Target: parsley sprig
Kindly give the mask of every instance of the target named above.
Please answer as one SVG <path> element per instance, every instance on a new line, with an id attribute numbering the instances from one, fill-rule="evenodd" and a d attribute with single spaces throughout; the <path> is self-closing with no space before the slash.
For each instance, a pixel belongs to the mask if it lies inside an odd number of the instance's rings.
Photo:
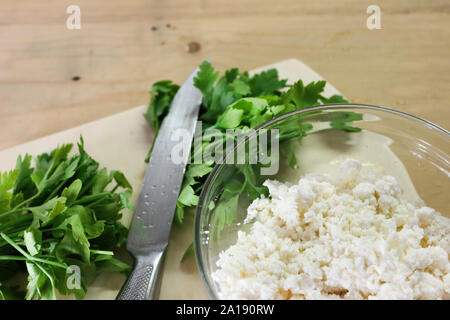
<path id="1" fill-rule="evenodd" d="M 225 130 L 232 129 L 245 133 L 251 128 L 256 127 L 277 116 L 302 108 L 328 103 L 344 103 L 349 102 L 340 95 L 334 95 L 328 98 L 322 95 L 327 82 L 323 81 L 312 82 L 306 85 L 300 79 L 292 85 L 287 85 L 287 80 L 280 79 L 276 69 L 272 69 L 250 76 L 248 72 L 241 72 L 236 68 L 228 69 L 221 77 L 209 62 L 205 61 L 200 65 L 200 69 L 194 81 L 194 85 L 202 92 L 203 98 L 199 118 L 202 122 L 202 132 L 203 142 L 199 148 L 192 147 L 191 155 L 193 160 L 196 154 L 214 149 L 214 141 L 210 141 L 208 134 L 209 129 L 218 129 L 221 133 L 225 142 L 228 137 Z M 256 167 L 248 165 L 236 166 L 240 173 L 240 177 L 228 183 L 219 199 L 215 208 L 214 218 L 219 230 L 234 219 L 239 198 L 244 192 L 252 200 L 267 193 L 267 188 L 261 187 L 262 179 L 256 172 Z M 188 164 L 184 177 L 182 188 L 178 200 L 175 221 L 177 225 L 182 225 L 186 209 L 194 207 L 198 204 L 199 196 L 208 175 L 215 165 L 215 161 L 207 161 L 200 164 L 194 163 Z M 166 80 L 154 84 L 150 93 L 150 103 L 145 117 L 157 133 L 160 124 L 169 111 L 171 102 L 179 87 L 170 81 Z M 280 134 L 280 140 L 284 151 L 288 152 L 289 164 L 294 167 L 297 163 L 290 139 L 295 138 L 301 139 L 312 127 L 300 123 L 291 128 L 287 126 Z M 346 112 L 338 112 L 335 119 L 329 124 L 334 128 L 349 131 L 359 131 L 360 129 L 349 125 L 353 120 L 361 120 L 361 114 Z"/>

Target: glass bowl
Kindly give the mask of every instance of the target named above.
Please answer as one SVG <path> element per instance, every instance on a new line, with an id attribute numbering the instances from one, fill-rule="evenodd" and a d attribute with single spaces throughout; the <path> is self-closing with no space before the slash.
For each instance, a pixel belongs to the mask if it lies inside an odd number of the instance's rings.
<path id="1" fill-rule="evenodd" d="M 379 106 L 348 104 L 325 105 L 298 110 L 278 117 L 263 124 L 244 138 L 240 139 L 231 152 L 226 153 L 222 164 L 217 164 L 209 176 L 204 186 L 196 212 L 194 230 L 195 238 L 194 243 L 197 262 L 202 280 L 210 297 L 218 300 L 218 286 L 210 276 L 216 269 L 216 263 L 220 253 L 236 242 L 238 230 L 248 230 L 249 225 L 243 223 L 246 217 L 246 209 L 254 196 L 245 192 L 233 199 L 233 192 L 242 187 L 245 180 L 252 190 L 258 190 L 266 179 L 276 179 L 283 182 L 296 182 L 305 173 L 325 173 L 329 167 L 330 161 L 351 158 L 373 163 L 384 169 L 383 173 L 396 177 L 407 199 L 414 202 L 421 199 L 428 205 L 449 218 L 448 205 L 448 191 L 450 187 L 450 132 L 432 123 L 401 111 Z M 262 173 L 260 161 L 272 157 L 271 148 L 265 153 L 264 146 L 255 147 L 254 141 L 263 141 L 264 135 L 271 141 L 269 137 L 276 136 L 281 138 L 277 149 L 275 140 L 268 144 L 275 151 L 270 165 L 271 169 Z M 248 154 L 261 156 L 261 160 L 256 163 L 252 157 L 245 157 L 238 163 L 235 155 L 245 146 Z M 279 147 L 279 157 L 277 162 L 275 155 Z M 296 155 L 297 163 L 293 159 L 292 154 Z M 248 171 L 245 179 L 243 171 Z"/>

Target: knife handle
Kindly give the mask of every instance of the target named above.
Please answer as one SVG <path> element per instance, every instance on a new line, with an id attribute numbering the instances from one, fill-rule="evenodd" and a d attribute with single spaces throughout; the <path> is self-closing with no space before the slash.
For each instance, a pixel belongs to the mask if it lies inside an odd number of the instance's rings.
<path id="1" fill-rule="evenodd" d="M 116 298 L 118 300 L 154 300 L 158 294 L 161 277 L 161 269 L 163 264 L 164 252 L 166 251 L 161 251 L 157 252 L 153 252 L 147 256 L 136 256 L 135 263 L 133 270 Z"/>

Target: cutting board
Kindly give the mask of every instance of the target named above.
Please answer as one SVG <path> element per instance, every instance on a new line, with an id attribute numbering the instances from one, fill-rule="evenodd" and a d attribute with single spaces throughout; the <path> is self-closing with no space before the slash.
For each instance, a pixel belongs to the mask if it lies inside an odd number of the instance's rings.
<path id="1" fill-rule="evenodd" d="M 136 202 L 141 186 L 146 166 L 144 159 L 151 145 L 154 134 L 142 116 L 148 106 L 144 105 L 111 116 L 63 131 L 1 151 L 0 152 L 0 172 L 14 168 L 17 156 L 26 153 L 34 155 L 52 150 L 59 144 L 68 143 L 77 143 L 81 134 L 84 138 L 86 151 L 103 166 L 110 170 L 115 169 L 123 171 L 135 190 L 131 201 Z M 181 263 L 181 259 L 185 250 L 193 240 L 193 214 L 186 216 L 186 224 L 181 228 L 172 228 L 165 264 L 160 295 L 160 299 L 206 299 L 207 295 L 201 282 L 193 256 Z M 295 59 L 289 59 L 251 71 L 253 73 L 272 68 L 276 68 L 281 78 L 286 78 L 290 84 L 301 78 L 305 84 L 312 81 L 323 80 L 321 76 L 303 63 Z M 114 299 L 125 280 L 124 276 L 117 274 L 105 274 L 99 276 L 88 289 L 86 299 Z M 327 97 L 339 93 L 333 86 L 327 83 L 324 94 Z M 132 216 L 132 212 L 124 212 L 123 223 L 128 226 Z"/>

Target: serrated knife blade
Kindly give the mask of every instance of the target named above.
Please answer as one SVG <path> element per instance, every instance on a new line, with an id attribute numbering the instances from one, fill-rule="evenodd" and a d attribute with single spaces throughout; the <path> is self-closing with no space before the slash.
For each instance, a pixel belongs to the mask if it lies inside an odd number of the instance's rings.
<path id="1" fill-rule="evenodd" d="M 172 136 L 175 131 L 181 132 L 185 135 L 182 143 L 189 143 L 187 151 L 189 150 L 194 133 L 199 110 L 202 99 L 202 94 L 194 85 L 194 79 L 199 69 L 197 68 L 187 79 L 175 95 L 168 114 L 163 121 L 155 141 L 152 152 L 145 174 L 141 192 L 136 205 L 128 236 L 127 249 L 135 258 L 134 268 L 116 299 L 123 300 L 142 300 L 155 299 L 159 285 L 165 250 L 167 246 L 174 214 L 189 154 L 185 153 L 174 162 L 171 156 L 173 148 L 180 145 L 180 141 Z"/>

